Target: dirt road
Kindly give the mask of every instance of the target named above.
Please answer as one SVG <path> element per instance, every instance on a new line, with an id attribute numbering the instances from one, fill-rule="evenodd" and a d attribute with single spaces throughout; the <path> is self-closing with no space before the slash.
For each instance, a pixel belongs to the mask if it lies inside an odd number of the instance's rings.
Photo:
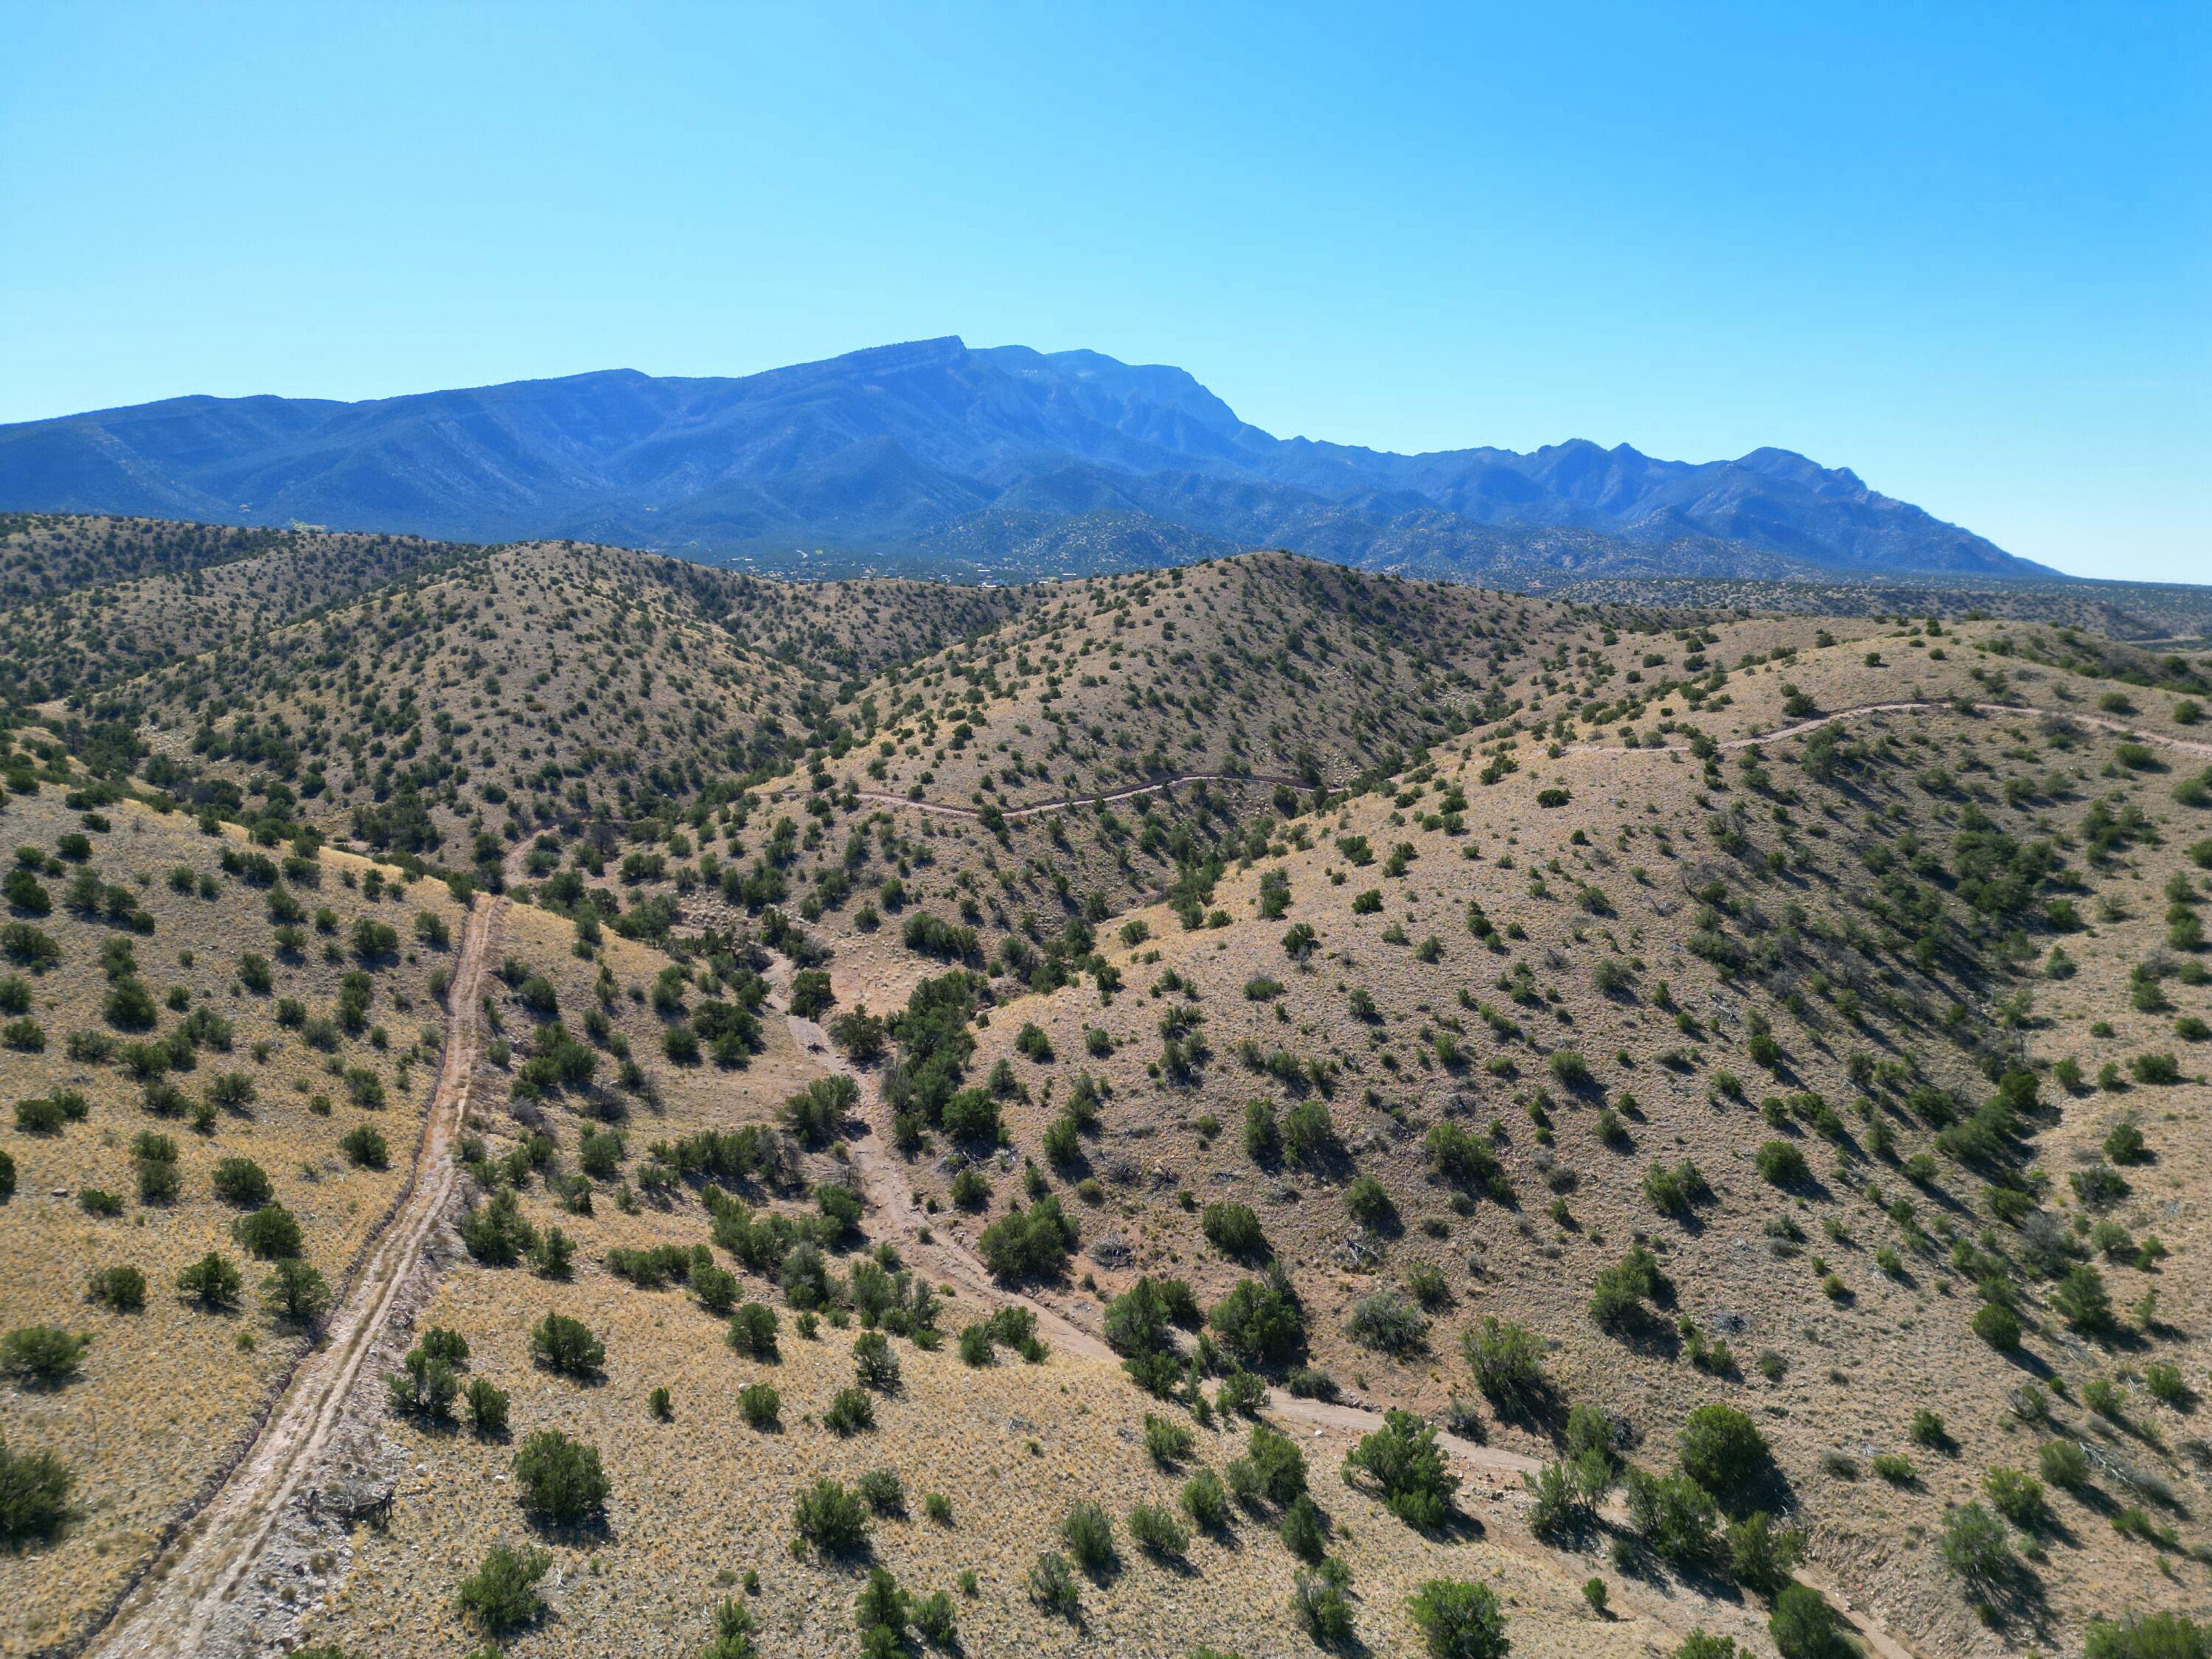
<path id="1" fill-rule="evenodd" d="M 465 1115 L 480 1036 L 479 1005 L 505 900 L 481 900 L 466 921 L 451 987 L 443 1055 L 409 1187 L 374 1242 L 319 1345 L 303 1360 L 260 1433 L 224 1486 L 170 1545 L 87 1649 L 106 1659 L 202 1654 L 221 1650 L 212 1632 L 225 1605 L 249 1582 L 286 1508 L 300 1496 L 325 1450 L 413 1267 L 450 1202 L 458 1173 L 452 1153 Z"/>
<path id="2" fill-rule="evenodd" d="M 1008 821 L 1122 801 L 1193 783 L 1242 782 L 1310 788 L 1305 780 L 1279 775 L 1191 773 L 1104 793 L 1050 799 L 1000 809 Z M 1873 714 L 1948 712 L 1956 706 L 1948 699 L 1869 702 L 1826 713 L 1773 731 L 1719 740 L 1723 751 L 1735 751 L 1803 736 L 1826 726 Z M 1974 711 L 1986 715 L 2046 716 L 2179 752 L 2212 759 L 2212 744 L 2142 732 L 2125 723 L 2077 712 L 1995 703 L 1975 703 Z M 885 792 L 858 791 L 858 800 L 969 821 L 979 821 L 983 809 L 925 800 Z M 1585 743 L 1565 745 L 1565 754 L 1662 753 L 1687 752 L 1684 745 L 1646 745 L 1632 751 L 1625 746 Z"/>
<path id="3" fill-rule="evenodd" d="M 848 1147 L 870 1214 L 908 1261 L 988 1305 L 1018 1303 L 1035 1313 L 1041 1334 L 1055 1346 L 1091 1359 L 1117 1364 L 1120 1359 L 1097 1331 L 1079 1317 L 1073 1304 L 1040 1291 L 1018 1292 L 1004 1286 L 954 1233 L 932 1225 L 882 1133 L 886 1115 L 877 1075 L 857 1068 L 832 1046 L 820 1024 L 787 1012 L 790 964 L 779 957 L 769 970 L 771 987 L 796 1045 L 825 1069 L 851 1078 L 860 1089 L 867 1127 Z M 1303 1399 L 1274 1391 L 1267 1406 L 1271 1417 L 1315 1433 L 1347 1441 L 1383 1427 L 1384 1413 L 1360 1404 Z M 1923 1659 L 1875 1616 L 1856 1607 L 1839 1587 L 1817 1571 L 1802 1567 L 1796 1577 L 1826 1598 L 1853 1635 L 1878 1659 Z M 1459 1465 L 1514 1488 L 1542 1466 L 1538 1460 L 1439 1431 L 1437 1443 Z"/>
<path id="4" fill-rule="evenodd" d="M 1003 816 L 1010 820 L 1067 810 L 1075 810 L 1115 803 L 1193 783 L 1219 782 L 1285 785 L 1296 788 L 1311 787 L 1304 780 L 1286 775 L 1255 773 L 1226 774 L 1191 773 L 1115 791 L 1085 796 L 1056 799 L 1002 808 Z M 858 800 L 907 808 L 936 815 L 973 820 L 980 819 L 982 809 L 930 802 L 887 792 L 857 791 Z"/>
<path id="5" fill-rule="evenodd" d="M 2126 723 L 2072 711 L 1978 702 L 1971 706 L 1975 713 L 1989 716 L 2046 717 L 2182 753 L 2212 758 L 2212 742 L 2184 739 L 2140 730 Z M 1831 711 L 1771 732 L 1720 740 L 1717 746 L 1723 751 L 1734 751 L 1803 736 L 1828 725 L 1869 714 L 1886 713 L 1936 713 L 1954 711 L 1956 705 L 1949 700 L 1920 700 L 1868 703 Z M 1632 751 L 1624 745 L 1567 744 L 1565 753 L 1661 753 L 1687 752 L 1683 745 L 1647 745 Z"/>

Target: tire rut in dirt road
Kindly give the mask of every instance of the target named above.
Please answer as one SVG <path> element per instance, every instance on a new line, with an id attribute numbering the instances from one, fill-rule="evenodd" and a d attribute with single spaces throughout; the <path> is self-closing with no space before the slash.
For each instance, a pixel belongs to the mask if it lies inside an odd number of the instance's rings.
<path id="1" fill-rule="evenodd" d="M 1009 1290 L 957 1237 L 931 1227 L 896 1158 L 883 1140 L 880 1079 L 857 1067 L 834 1048 L 822 1025 L 787 1011 L 791 964 L 779 956 L 767 975 L 796 1045 L 825 1070 L 851 1079 L 860 1090 L 866 1127 L 860 1138 L 847 1145 L 860 1181 L 864 1203 L 909 1261 L 925 1264 L 943 1280 L 988 1304 L 1019 1304 L 1036 1316 L 1041 1334 L 1058 1346 L 1091 1359 L 1118 1365 L 1120 1358 L 1098 1333 L 1042 1297 Z M 1351 1437 L 1369 1434 L 1385 1425 L 1383 1411 L 1352 1403 L 1304 1399 L 1272 1391 L 1267 1409 L 1273 1417 L 1318 1431 Z M 1796 1577 L 1825 1598 L 1852 1635 L 1879 1659 L 1923 1659 L 1920 1655 L 1823 1576 L 1802 1568 Z M 1439 1431 L 1436 1442 L 1455 1462 L 1486 1475 L 1514 1483 L 1542 1468 L 1540 1461 Z M 1616 1521 L 1626 1514 L 1616 1501 L 1607 1514 Z"/>
<path id="2" fill-rule="evenodd" d="M 214 1628 L 226 1605 L 247 1584 L 287 1508 L 299 1497 L 328 1447 L 416 1263 L 452 1200 L 457 1173 L 452 1152 L 465 1119 L 480 1036 L 479 1003 L 505 900 L 481 902 L 467 918 L 448 1000 L 448 1018 L 443 1054 L 409 1186 L 373 1240 L 319 1344 L 306 1355 L 264 1427 L 224 1485 L 170 1545 L 87 1649 L 108 1659 L 222 1652 Z"/>

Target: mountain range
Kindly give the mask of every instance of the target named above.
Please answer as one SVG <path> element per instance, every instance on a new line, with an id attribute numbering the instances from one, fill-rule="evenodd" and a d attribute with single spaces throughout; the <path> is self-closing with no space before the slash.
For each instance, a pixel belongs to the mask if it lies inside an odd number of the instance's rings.
<path id="1" fill-rule="evenodd" d="M 829 563 L 1015 576 L 1156 565 L 1264 545 L 1403 574 L 1512 580 L 1531 586 L 1588 575 L 1881 576 L 1938 574 L 2040 579 L 2057 574 L 1801 454 L 1767 447 L 1731 460 L 1686 464 L 1577 440 L 1524 453 L 1490 447 L 1407 455 L 1264 433 L 1179 368 L 1128 365 L 1095 352 L 975 348 L 951 337 L 891 345 L 738 378 L 657 378 L 626 369 L 365 401 L 195 396 L 0 427 L 0 508 L 389 531 L 472 542 L 562 537 L 652 548 L 710 562 L 786 564 L 820 549 Z"/>

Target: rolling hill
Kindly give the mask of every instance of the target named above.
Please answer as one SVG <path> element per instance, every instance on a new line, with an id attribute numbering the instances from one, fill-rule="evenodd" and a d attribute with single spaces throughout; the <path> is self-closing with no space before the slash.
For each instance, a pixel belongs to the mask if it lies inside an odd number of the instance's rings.
<path id="1" fill-rule="evenodd" d="M 0 614 L 8 879 L 0 1036 L 22 1085 L 0 1138 L 0 1654 L 504 1651 L 528 1656 L 952 1650 L 1239 1655 L 1421 1651 L 1444 1604 L 1495 1614 L 1519 1654 L 1917 1659 L 2191 1651 L 2212 1564 L 2206 1150 L 2212 659 L 2098 635 L 2079 614 L 1909 618 L 1541 599 L 1265 553 L 1000 590 L 877 580 L 793 585 L 578 542 L 445 547 L 362 536 L 55 519 L 15 528 L 0 568 L 67 555 Z"/>

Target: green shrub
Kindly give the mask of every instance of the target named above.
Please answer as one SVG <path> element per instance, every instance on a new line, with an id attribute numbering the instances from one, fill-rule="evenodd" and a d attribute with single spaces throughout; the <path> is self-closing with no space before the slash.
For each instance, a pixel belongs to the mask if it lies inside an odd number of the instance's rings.
<path id="1" fill-rule="evenodd" d="M 1180 1560 L 1188 1552 L 1191 1534 L 1171 1510 L 1163 1506 L 1139 1504 L 1132 1508 L 1127 1521 L 1130 1534 L 1140 1547 L 1156 1554 Z"/>
<path id="2" fill-rule="evenodd" d="M 1060 1274 L 1078 1238 L 1074 1223 L 1064 1215 L 1056 1195 L 1038 1198 L 1026 1212 L 1015 1211 L 985 1229 L 978 1239 L 978 1251 L 994 1275 L 1010 1282 L 1054 1278 Z"/>
<path id="3" fill-rule="evenodd" d="M 217 1253 L 210 1252 L 180 1272 L 176 1281 L 178 1289 L 208 1310 L 225 1309 L 235 1305 L 244 1282 L 237 1267 Z"/>
<path id="4" fill-rule="evenodd" d="M 1232 1370 L 1223 1378 L 1216 1392 L 1215 1405 L 1223 1413 L 1254 1415 L 1266 1404 L 1267 1387 L 1262 1379 L 1250 1372 L 1238 1369 Z"/>
<path id="5" fill-rule="evenodd" d="M 72 1517 L 68 1495 L 75 1484 L 75 1474 L 55 1455 L 47 1451 L 14 1451 L 0 1438 L 0 1550 L 13 1550 L 33 1540 L 49 1538 Z"/>
<path id="6" fill-rule="evenodd" d="M 1247 1154 L 1256 1163 L 1271 1165 L 1280 1154 L 1281 1139 L 1279 1121 L 1273 1105 L 1265 1099 L 1256 1098 L 1247 1103 L 1245 1112 L 1243 1139 Z"/>
<path id="7" fill-rule="evenodd" d="M 218 1160 L 211 1174 L 211 1183 L 216 1197 L 222 1201 L 243 1207 L 257 1207 L 270 1202 L 274 1190 L 265 1172 L 252 1159 L 236 1156 Z"/>
<path id="8" fill-rule="evenodd" d="M 1115 1559 L 1113 1523 L 1108 1513 L 1097 1504 L 1086 1500 L 1076 1503 L 1062 1522 L 1060 1534 L 1070 1554 L 1086 1571 L 1097 1576 L 1110 1568 Z"/>
<path id="9" fill-rule="evenodd" d="M 52 1387 L 73 1376 L 93 1340 L 89 1334 L 73 1334 L 54 1326 L 35 1325 L 15 1328 L 0 1338 L 0 1372 L 33 1387 Z"/>
<path id="10" fill-rule="evenodd" d="M 596 1449 L 553 1429 L 531 1433 L 514 1456 L 519 1498 L 526 1512 L 556 1524 L 569 1524 L 602 1508 L 610 1488 Z"/>
<path id="11" fill-rule="evenodd" d="M 860 1388 L 847 1388 L 836 1391 L 823 1418 L 823 1425 L 842 1437 L 875 1427 L 874 1408 L 871 1397 Z"/>
<path id="12" fill-rule="evenodd" d="M 504 1544 L 495 1544 L 487 1553 L 477 1572 L 461 1582 L 457 1595 L 463 1614 L 489 1633 L 499 1636 L 534 1620 L 544 1606 L 535 1587 L 553 1563 L 550 1552 L 526 1547 L 519 1550 Z"/>
<path id="13" fill-rule="evenodd" d="M 1319 1562 L 1326 1553 L 1327 1541 L 1325 1521 L 1309 1493 L 1300 1492 L 1285 1508 L 1279 1531 L 1281 1540 L 1294 1556 L 1310 1564 Z"/>
<path id="14" fill-rule="evenodd" d="M 2041 1482 L 2015 1468 L 2000 1466 L 1990 1468 L 1984 1477 L 1984 1488 L 1993 1507 L 2008 1521 L 2024 1530 L 2033 1532 L 2049 1522 L 2051 1514 Z"/>
<path id="15" fill-rule="evenodd" d="M 1461 1482 L 1449 1473 L 1433 1428 L 1410 1412 L 1395 1409 L 1386 1412 L 1383 1427 L 1364 1437 L 1346 1455 L 1343 1471 L 1347 1480 L 1358 1471 L 1375 1481 L 1390 1510 L 1408 1524 L 1425 1528 L 1440 1528 L 1450 1511 L 1452 1497 Z"/>
<path id="16" fill-rule="evenodd" d="M 88 1299 L 117 1312 L 135 1312 L 143 1309 L 148 1285 L 143 1273 L 134 1266 L 120 1265 L 94 1271 L 91 1276 L 88 1290 Z"/>
<path id="17" fill-rule="evenodd" d="M 2171 1053 L 2146 1053 L 2136 1056 L 2130 1063 L 2130 1073 L 2136 1083 L 2149 1085 L 2173 1085 L 2180 1080 L 2180 1071 L 2175 1057 Z"/>
<path id="18" fill-rule="evenodd" d="M 2144 1368 L 2143 1377 L 2145 1389 L 2156 1399 L 2175 1410 L 2187 1410 L 2191 1402 L 2192 1395 L 2179 1367 L 2171 1362 L 2153 1362 Z"/>
<path id="19" fill-rule="evenodd" d="M 1248 1206 L 1231 1202 L 1211 1204 L 1203 1211 L 1202 1227 L 1206 1240 L 1224 1255 L 1235 1258 L 1256 1258 L 1264 1256 L 1268 1249 L 1264 1231 L 1256 1212 Z"/>
<path id="20" fill-rule="evenodd" d="M 1356 1301 L 1346 1320 L 1346 1331 L 1354 1341 L 1371 1349 L 1396 1357 L 1421 1346 L 1426 1338 L 1428 1320 L 1415 1304 L 1395 1290 L 1383 1289 Z"/>
<path id="21" fill-rule="evenodd" d="M 946 1651 L 957 1650 L 959 1644 L 954 1605 L 948 1593 L 939 1589 L 926 1596 L 914 1597 L 908 1607 L 915 1631 L 925 1642 Z"/>
<path id="22" fill-rule="evenodd" d="M 823 1477 L 801 1492 L 794 1505 L 794 1523 L 799 1536 L 823 1554 L 836 1555 L 856 1552 L 866 1543 L 870 1522 L 864 1500 L 834 1479 Z"/>
<path id="23" fill-rule="evenodd" d="M 1768 1470 L 1770 1453 L 1765 1438 L 1748 1415 L 1735 1407 L 1717 1401 L 1697 1408 L 1689 1413 L 1679 1439 L 1682 1470 L 1708 1491 L 1724 1499 L 1749 1487 Z"/>
<path id="24" fill-rule="evenodd" d="M 1423 1632 L 1428 1652 L 1437 1659 L 1504 1659 L 1512 1644 L 1506 1633 L 1507 1619 L 1494 1593 L 1486 1586 L 1465 1581 L 1430 1578 L 1407 1601 L 1408 1613 Z"/>
<path id="25" fill-rule="evenodd" d="M 483 1377 L 472 1378 L 462 1397 L 473 1431 L 482 1438 L 494 1438 L 505 1434 L 508 1424 L 509 1395 Z"/>
<path id="26" fill-rule="evenodd" d="M 741 1410 L 750 1425 L 758 1431 L 775 1425 L 780 1421 L 781 1395 L 775 1387 L 763 1383 L 753 1383 L 741 1389 L 738 1398 Z"/>
<path id="27" fill-rule="evenodd" d="M 2202 1625 L 2184 1615 L 2168 1611 L 2147 1614 L 2135 1613 L 2117 1623 L 2100 1619 L 2092 1620 L 2086 1634 L 2082 1659 L 2212 1659 L 2212 1625 Z"/>
<path id="28" fill-rule="evenodd" d="M 1976 1501 L 1948 1511 L 1938 1550 L 1948 1568 L 1979 1593 L 1991 1593 L 2011 1581 L 2019 1566 L 2003 1523 Z"/>
<path id="29" fill-rule="evenodd" d="M 1079 1586 L 1065 1559 L 1054 1552 L 1041 1553 L 1027 1577 L 1026 1588 L 1031 1601 L 1047 1610 L 1073 1620 L 1079 1613 L 1080 1601 Z"/>
<path id="30" fill-rule="evenodd" d="M 1395 1206 L 1382 1183 L 1372 1175 L 1363 1174 L 1354 1179 L 1346 1189 L 1343 1200 L 1346 1212 L 1355 1221 L 1370 1227 L 1380 1227 L 1389 1222 L 1395 1214 Z"/>
<path id="31" fill-rule="evenodd" d="M 1652 1252 L 1644 1244 L 1633 1244 L 1621 1261 L 1601 1270 L 1593 1283 L 1589 1310 L 1594 1321 L 1610 1328 L 1626 1326 L 1644 1316 L 1643 1300 L 1660 1295 L 1668 1284 Z"/>
<path id="32" fill-rule="evenodd" d="M 301 1249 L 303 1236 L 299 1222 L 286 1207 L 279 1203 L 271 1202 L 240 1218 L 233 1224 L 233 1236 L 252 1255 L 265 1261 L 298 1256 Z"/>
<path id="33" fill-rule="evenodd" d="M 147 1206 L 163 1205 L 173 1201 L 181 1189 L 181 1175 L 173 1157 L 167 1159 L 140 1158 L 135 1164 L 139 1201 Z"/>
<path id="34" fill-rule="evenodd" d="M 1316 1169 L 1339 1155 L 1342 1147 L 1328 1104 L 1317 1099 L 1304 1099 L 1295 1103 L 1284 1116 L 1282 1127 L 1283 1153 L 1292 1164 Z"/>
<path id="35" fill-rule="evenodd" d="M 2052 1294 L 2051 1305 L 2076 1331 L 2091 1335 L 2108 1334 L 2115 1327 L 2116 1322 L 2102 1276 L 2094 1266 L 2081 1265 L 2069 1271 Z"/>
<path id="36" fill-rule="evenodd" d="M 306 1261 L 294 1257 L 278 1260 L 261 1285 L 264 1305 L 274 1317 L 296 1325 L 307 1326 L 321 1317 L 331 1304 L 331 1291 L 322 1273 Z"/>
<path id="37" fill-rule="evenodd" d="M 38 1135 L 53 1135 L 60 1133 L 65 1120 L 61 1108 L 52 1100 L 42 1097 L 18 1101 L 14 1107 L 15 1125 L 20 1133 Z"/>
<path id="38" fill-rule="evenodd" d="M 1726 1531 L 1729 1571 L 1739 1583 L 1763 1595 L 1774 1596 L 1805 1556 L 1806 1535 L 1801 1529 L 1777 1527 L 1764 1512 L 1758 1512 L 1730 1525 Z"/>
<path id="39" fill-rule="evenodd" d="M 756 1359 L 773 1360 L 778 1358 L 778 1316 L 774 1308 L 764 1302 L 749 1302 L 737 1308 L 731 1317 L 726 1340 L 738 1352 Z"/>
<path id="40" fill-rule="evenodd" d="M 1210 1470 L 1202 1469 L 1184 1483 L 1178 1501 L 1195 1525 L 1210 1532 L 1225 1528 L 1229 1519 L 1229 1496 L 1218 1476 Z"/>
<path id="41" fill-rule="evenodd" d="M 855 1491 L 873 1513 L 884 1516 L 898 1516 L 905 1512 L 905 1494 L 902 1481 L 895 1470 L 885 1468 L 866 1472 L 855 1481 Z"/>
<path id="42" fill-rule="evenodd" d="M 2043 1479 L 2065 1490 L 2076 1492 L 2087 1486 L 2091 1471 L 2087 1455 L 2075 1441 L 2062 1439 L 2049 1439 L 2041 1443 L 2038 1455 L 2039 1469 Z"/>
<path id="43" fill-rule="evenodd" d="M 1293 1580 L 1292 1607 L 1315 1643 L 1325 1646 L 1340 1644 L 1351 1638 L 1353 1625 L 1353 1609 L 1348 1592 L 1350 1569 L 1336 1558 L 1326 1558 L 1310 1572 L 1300 1571 Z"/>
<path id="44" fill-rule="evenodd" d="M 1630 1525 L 1646 1547 L 1657 1557 L 1683 1568 L 1698 1565 L 1713 1553 L 1717 1512 L 1712 1496 L 1698 1482 L 1686 1474 L 1656 1475 L 1633 1467 L 1626 1471 L 1623 1482 Z"/>
<path id="45" fill-rule="evenodd" d="M 1224 1346 L 1239 1358 L 1253 1364 L 1273 1364 L 1292 1357 L 1304 1344 L 1304 1317 L 1285 1286 L 1248 1279 L 1238 1283 L 1211 1312 L 1208 1322 Z"/>
<path id="46" fill-rule="evenodd" d="M 1462 1352 L 1473 1373 L 1476 1387 L 1499 1411 L 1518 1415 L 1531 1413 L 1541 1407 L 1550 1390 L 1541 1364 L 1544 1351 L 1543 1340 L 1527 1326 L 1485 1315 L 1478 1326 L 1468 1330 L 1462 1338 Z"/>
<path id="47" fill-rule="evenodd" d="M 1143 1419 L 1143 1440 L 1147 1453 L 1157 1465 L 1166 1468 L 1185 1462 L 1191 1456 L 1194 1443 L 1194 1431 L 1182 1424 L 1147 1413 Z"/>
<path id="48" fill-rule="evenodd" d="M 1250 1428 L 1246 1455 L 1231 1466 L 1231 1485 L 1282 1507 L 1289 1505 L 1307 1491 L 1307 1468 L 1304 1457 L 1291 1437 L 1263 1422 L 1255 1422 Z"/>
<path id="49" fill-rule="evenodd" d="M 857 1380 L 865 1387 L 885 1393 L 896 1393 L 901 1383 L 900 1363 L 890 1349 L 887 1337 L 880 1331 L 871 1330 L 863 1332 L 855 1340 L 852 1353 Z"/>
<path id="50" fill-rule="evenodd" d="M 1805 1185 L 1810 1180 L 1810 1170 L 1801 1150 L 1791 1141 L 1771 1139 L 1760 1146 L 1756 1156 L 1757 1165 L 1762 1176 L 1778 1187 L 1794 1187 Z"/>
<path id="51" fill-rule="evenodd" d="M 1848 1659 L 1853 1650 L 1838 1629 L 1835 1614 L 1818 1592 L 1795 1583 L 1784 1586 L 1776 1599 L 1768 1623 L 1769 1633 L 1782 1659 Z"/>
<path id="52" fill-rule="evenodd" d="M 362 1123 L 346 1133 L 338 1142 L 341 1152 L 357 1166 L 379 1170 L 387 1167 L 389 1154 L 386 1138 L 373 1126 Z"/>
<path id="53" fill-rule="evenodd" d="M 556 1373 L 581 1377 L 595 1375 L 605 1363 L 605 1348 L 584 1323 L 571 1317 L 550 1312 L 530 1332 L 529 1350 L 534 1361 Z"/>
<path id="54" fill-rule="evenodd" d="M 2008 1308 L 1998 1303 L 1990 1302 L 1978 1309 L 1971 1322 L 1973 1334 L 1999 1352 L 2011 1352 L 2018 1348 L 2021 1335 L 2021 1327 L 2016 1316 Z"/>
<path id="55" fill-rule="evenodd" d="M 400 1370 L 387 1376 L 387 1399 L 392 1409 L 397 1413 L 418 1417 L 431 1422 L 443 1422 L 450 1418 L 453 1402 L 460 1391 L 460 1382 L 452 1363 L 417 1346 L 403 1356 Z"/>

